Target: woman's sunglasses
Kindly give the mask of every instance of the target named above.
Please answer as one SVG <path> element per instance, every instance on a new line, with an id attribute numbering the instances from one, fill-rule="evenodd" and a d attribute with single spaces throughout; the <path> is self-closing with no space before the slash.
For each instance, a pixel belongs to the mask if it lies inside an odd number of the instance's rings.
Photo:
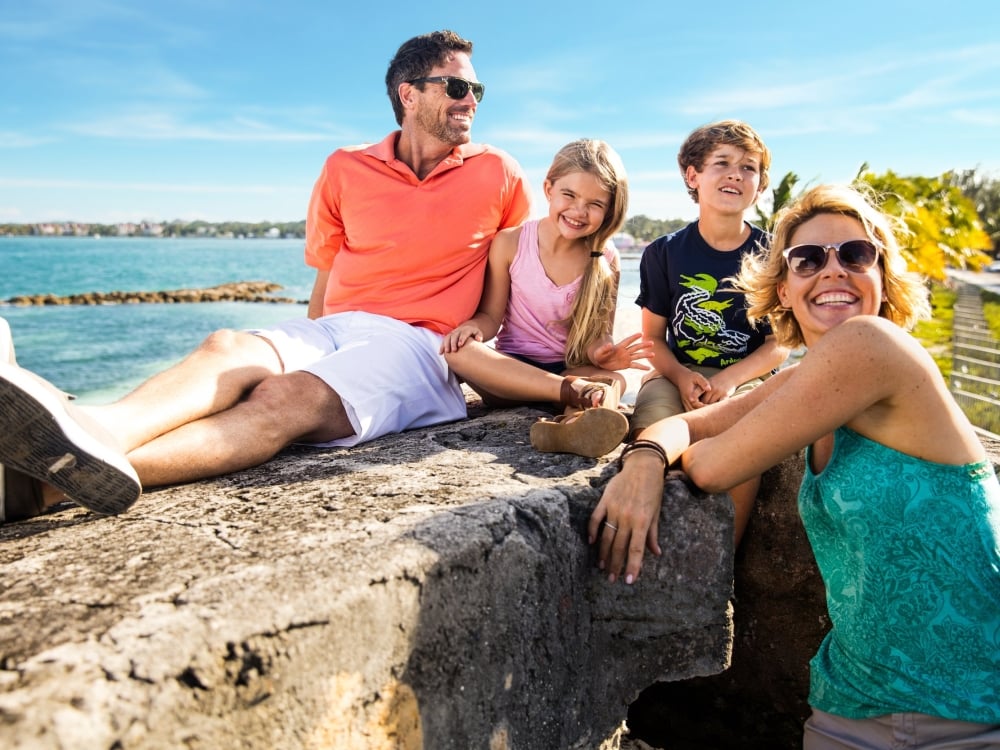
<path id="1" fill-rule="evenodd" d="M 452 99 L 459 100 L 464 99 L 471 90 L 476 102 L 481 102 L 484 95 L 485 85 L 480 82 L 472 82 L 462 78 L 453 76 L 436 76 L 430 77 L 417 78 L 407 82 L 411 84 L 426 83 L 440 83 L 445 85 L 445 92 L 448 97 Z"/>
<path id="2" fill-rule="evenodd" d="M 791 272 L 800 277 L 812 276 L 822 270 L 826 264 L 831 250 L 836 252 L 839 263 L 844 269 L 856 273 L 864 273 L 876 263 L 879 253 L 878 247 L 870 240 L 847 240 L 833 245 L 804 244 L 788 247 L 782 253 Z"/>

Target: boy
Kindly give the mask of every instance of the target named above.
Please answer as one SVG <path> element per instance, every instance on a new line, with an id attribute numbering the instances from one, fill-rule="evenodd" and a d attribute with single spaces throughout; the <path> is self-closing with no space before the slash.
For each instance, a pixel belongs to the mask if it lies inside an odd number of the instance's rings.
<path id="1" fill-rule="evenodd" d="M 679 231 L 655 240 L 645 249 L 640 264 L 640 292 L 636 302 L 642 309 L 642 336 L 653 343 L 652 372 L 645 377 L 638 394 L 631 422 L 631 438 L 658 420 L 719 401 L 753 387 L 784 361 L 788 351 L 778 345 L 768 325 L 752 328 L 747 321 L 743 294 L 733 291 L 726 279 L 737 274 L 743 256 L 768 240 L 764 232 L 743 220 L 744 213 L 755 203 L 769 184 L 770 151 L 756 132 L 742 121 L 726 120 L 699 127 L 689 135 L 678 153 L 678 163 L 690 196 L 699 205 L 699 218 Z M 759 477 L 729 490 L 735 505 L 735 540 L 739 543 L 759 486 Z"/>

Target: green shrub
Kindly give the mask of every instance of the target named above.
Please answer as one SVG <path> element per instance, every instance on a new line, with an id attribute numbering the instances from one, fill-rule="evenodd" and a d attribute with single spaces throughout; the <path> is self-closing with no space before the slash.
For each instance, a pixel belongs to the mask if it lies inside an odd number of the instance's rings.
<path id="1" fill-rule="evenodd" d="M 920 322 L 913 328 L 913 334 L 930 353 L 942 374 L 947 380 L 950 376 L 953 367 L 952 354 L 952 339 L 955 301 L 958 293 L 944 284 L 933 282 L 930 288 L 930 298 L 932 310 L 932 318 Z"/>

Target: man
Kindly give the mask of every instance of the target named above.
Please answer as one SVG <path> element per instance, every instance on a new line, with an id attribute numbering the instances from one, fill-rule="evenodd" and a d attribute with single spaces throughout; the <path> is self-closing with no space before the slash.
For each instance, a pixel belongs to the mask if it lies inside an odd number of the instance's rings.
<path id="1" fill-rule="evenodd" d="M 400 128 L 374 146 L 341 148 L 329 157 L 314 188 L 307 215 L 306 263 L 318 269 L 307 316 L 266 330 L 214 332 L 180 364 L 150 379 L 117 403 L 99 407 L 73 407 L 26 370 L 0 363 L 0 461 L 7 466 L 2 499 L 9 519 L 31 515 L 41 482 L 45 507 L 67 497 L 97 512 L 118 513 L 131 506 L 145 486 L 177 483 L 227 473 L 263 463 L 294 441 L 323 446 L 350 446 L 392 432 L 463 418 L 466 414 L 463 392 L 439 352 L 441 336 L 473 314 L 480 299 L 489 244 L 497 230 L 522 223 L 529 214 L 529 197 L 521 170 L 510 155 L 470 141 L 471 125 L 484 92 L 471 63 L 472 44 L 447 30 L 411 38 L 399 48 L 386 73 L 387 90 Z"/>

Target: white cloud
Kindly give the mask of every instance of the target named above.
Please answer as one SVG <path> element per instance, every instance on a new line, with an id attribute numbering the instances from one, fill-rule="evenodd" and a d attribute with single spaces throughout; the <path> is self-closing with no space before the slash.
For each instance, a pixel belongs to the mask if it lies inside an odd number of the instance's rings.
<path id="1" fill-rule="evenodd" d="M 227 121 L 199 123 L 185 121 L 168 112 L 129 114 L 63 125 L 67 132 L 91 137 L 117 139 L 168 140 L 191 140 L 233 142 L 308 142 L 337 140 L 343 138 L 344 133 L 280 129 L 262 122 L 239 117 L 235 117 Z"/>
<path id="2" fill-rule="evenodd" d="M 64 179 L 34 179 L 4 178 L 0 177 L 0 188 L 52 190 L 83 190 L 87 191 L 112 190 L 148 192 L 207 194 L 224 193 L 257 194 L 267 195 L 290 191 L 301 192 L 301 186 L 292 187 L 273 185 L 256 185 L 238 184 L 234 185 L 125 182 Z"/>
<path id="3" fill-rule="evenodd" d="M 951 116 L 958 121 L 988 128 L 1000 128 L 1000 111 L 989 111 L 985 110 L 979 111 L 964 109 L 959 109 L 951 113 Z M 992 137 L 996 134 L 988 134 Z"/>
<path id="4" fill-rule="evenodd" d="M 4 131 L 0 133 L 0 149 L 7 148 L 28 148 L 52 142 L 55 139 L 45 136 L 41 136 L 29 135 L 22 133 L 10 131 Z"/>

